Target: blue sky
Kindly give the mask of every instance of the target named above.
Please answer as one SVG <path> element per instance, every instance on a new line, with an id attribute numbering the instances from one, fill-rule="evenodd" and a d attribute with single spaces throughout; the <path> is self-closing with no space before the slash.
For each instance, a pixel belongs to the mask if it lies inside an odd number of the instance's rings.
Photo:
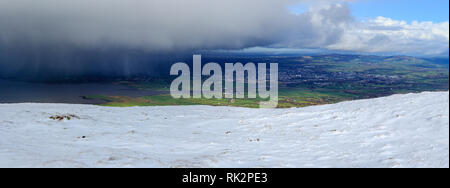
<path id="1" fill-rule="evenodd" d="M 449 0 L 360 0 L 358 1 L 348 3 L 352 10 L 352 14 L 359 20 L 365 20 L 376 17 L 381 16 L 391 18 L 395 20 L 403 20 L 408 22 L 415 21 L 423 21 L 444 22 L 449 20 Z M 303 12 L 307 10 L 307 5 L 298 5 L 289 9 L 294 12 L 299 13 Z"/>

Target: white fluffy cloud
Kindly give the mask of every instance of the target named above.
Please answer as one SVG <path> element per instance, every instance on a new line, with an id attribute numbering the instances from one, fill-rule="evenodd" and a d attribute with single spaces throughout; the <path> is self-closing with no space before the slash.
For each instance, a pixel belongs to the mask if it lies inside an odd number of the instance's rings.
<path id="1" fill-rule="evenodd" d="M 448 52 L 449 46 L 449 22 L 436 23 L 430 22 L 419 22 L 415 21 L 411 23 L 407 23 L 404 21 L 399 21 L 383 17 L 377 17 L 377 18 L 361 22 L 355 22 L 347 26 L 340 39 L 337 43 L 329 45 L 326 48 L 337 50 L 345 50 L 359 52 L 379 52 L 424 55 L 439 55 Z"/>

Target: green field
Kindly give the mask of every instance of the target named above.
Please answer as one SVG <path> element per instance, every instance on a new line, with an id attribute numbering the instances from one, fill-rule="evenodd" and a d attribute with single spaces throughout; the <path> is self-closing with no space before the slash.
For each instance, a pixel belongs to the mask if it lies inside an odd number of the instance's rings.
<path id="1" fill-rule="evenodd" d="M 266 100 L 258 98 L 256 99 L 215 99 L 205 99 L 207 98 L 195 99 L 191 98 L 185 99 L 175 99 L 168 95 L 160 95 L 140 97 L 135 98 L 122 96 L 103 96 L 100 95 L 96 96 L 87 96 L 91 99 L 102 99 L 110 102 L 101 105 L 106 106 L 123 107 L 140 106 L 162 106 L 185 105 L 199 105 L 222 106 L 231 106 L 240 107 L 257 108 L 259 107 L 259 103 Z M 313 91 L 298 89 L 283 89 L 279 91 L 279 101 L 278 108 L 301 107 L 334 103 L 352 99 L 356 96 L 350 94 L 340 93 Z"/>
<path id="2" fill-rule="evenodd" d="M 325 56 L 272 58 L 263 60 L 277 62 L 280 66 L 279 74 L 287 78 L 291 75 L 299 74 L 310 75 L 303 78 L 280 80 L 279 99 L 278 108 L 301 107 L 335 103 L 348 100 L 363 99 L 387 96 L 394 94 L 409 93 L 428 91 L 448 91 L 449 83 L 449 72 L 448 63 L 436 63 L 431 60 L 402 56 L 394 57 L 364 56 L 327 55 Z M 88 98 L 102 99 L 108 102 L 101 105 L 126 107 L 131 106 L 154 106 L 187 105 L 233 106 L 240 107 L 257 108 L 263 99 L 174 99 L 169 95 L 157 95 L 133 98 L 122 96 L 88 96 Z M 144 81 L 129 81 L 121 83 L 130 87 L 143 90 L 168 91 L 172 79 L 153 79 Z M 253 62 L 259 62 L 261 59 L 255 58 Z M 241 62 L 250 61 L 246 59 Z"/>

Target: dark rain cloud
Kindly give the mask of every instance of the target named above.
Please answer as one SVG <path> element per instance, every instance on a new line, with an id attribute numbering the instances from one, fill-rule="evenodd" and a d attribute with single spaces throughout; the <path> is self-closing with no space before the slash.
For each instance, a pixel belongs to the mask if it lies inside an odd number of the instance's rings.
<path id="1" fill-rule="evenodd" d="M 344 5 L 332 4 L 337 1 L 322 1 L 321 5 L 305 13 L 296 15 L 289 12 L 287 7 L 300 1 L 292 0 L 193 0 L 186 1 L 174 0 L 66 0 L 0 0 L 0 72 L 2 77 L 15 76 L 33 76 L 110 75 L 129 75 L 141 73 L 154 74 L 162 64 L 172 63 L 176 57 L 184 57 L 196 50 L 239 49 L 258 46 L 279 47 L 319 48 L 335 43 L 340 37 L 346 24 L 352 20 L 349 8 Z"/>

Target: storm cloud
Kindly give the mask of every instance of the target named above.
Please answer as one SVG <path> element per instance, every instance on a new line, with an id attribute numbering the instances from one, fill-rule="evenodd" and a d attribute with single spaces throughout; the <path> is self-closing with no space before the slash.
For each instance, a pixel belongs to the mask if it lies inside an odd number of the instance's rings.
<path id="1" fill-rule="evenodd" d="M 350 13 L 346 7 L 339 5 L 329 6 L 317 11 L 299 15 L 292 14 L 288 11 L 287 6 L 299 1 L 291 0 L 193 0 L 186 1 L 174 0 L 98 0 L 94 1 L 86 0 L 1 0 L 0 9 L 2 41 L 15 38 L 27 40 L 34 43 L 67 43 L 80 46 L 91 47 L 103 47 L 105 44 L 156 51 L 188 49 L 233 48 L 267 45 L 278 42 L 288 37 L 303 38 L 311 38 L 315 41 L 322 41 L 324 32 L 330 33 L 329 28 L 349 19 Z"/>
<path id="2" fill-rule="evenodd" d="M 404 27 L 400 25 L 388 26 L 363 23 L 354 20 L 346 3 L 351 0 L 185 0 L 13 0 L 0 0 L 0 77 L 84 76 L 89 75 L 112 76 L 125 76 L 137 74 L 154 74 L 161 73 L 160 69 L 171 63 L 184 60 L 198 50 L 232 50 L 256 47 L 287 48 L 307 48 L 364 51 L 371 51 L 371 41 L 383 46 L 377 49 L 382 50 L 387 49 L 395 38 L 390 35 L 400 35 L 402 31 L 378 33 L 382 30 L 397 31 Z M 288 7 L 300 3 L 305 3 L 309 5 L 308 11 L 298 14 L 291 13 Z M 441 44 L 443 38 L 436 38 L 433 42 Z M 397 42 L 397 49 L 401 48 L 405 42 Z M 374 31 L 368 36 L 366 30 Z M 448 44 L 448 30 L 446 40 Z M 406 41 L 409 37 L 403 37 Z"/>
<path id="3" fill-rule="evenodd" d="M 287 6 L 300 2 L 295 0 L 192 0 L 186 1 L 172 0 L 51 0 L 0 0 L 0 66 L 2 75 L 24 73 L 33 76 L 43 74 L 119 74 L 131 74 L 141 72 L 151 72 L 159 63 L 169 61 L 165 56 L 173 57 L 173 54 L 188 54 L 195 50 L 236 49 L 259 46 L 318 47 L 331 44 L 338 40 L 343 30 L 342 25 L 351 20 L 349 9 L 332 1 L 320 1 L 332 3 L 319 9 L 296 15 L 289 12 Z"/>

